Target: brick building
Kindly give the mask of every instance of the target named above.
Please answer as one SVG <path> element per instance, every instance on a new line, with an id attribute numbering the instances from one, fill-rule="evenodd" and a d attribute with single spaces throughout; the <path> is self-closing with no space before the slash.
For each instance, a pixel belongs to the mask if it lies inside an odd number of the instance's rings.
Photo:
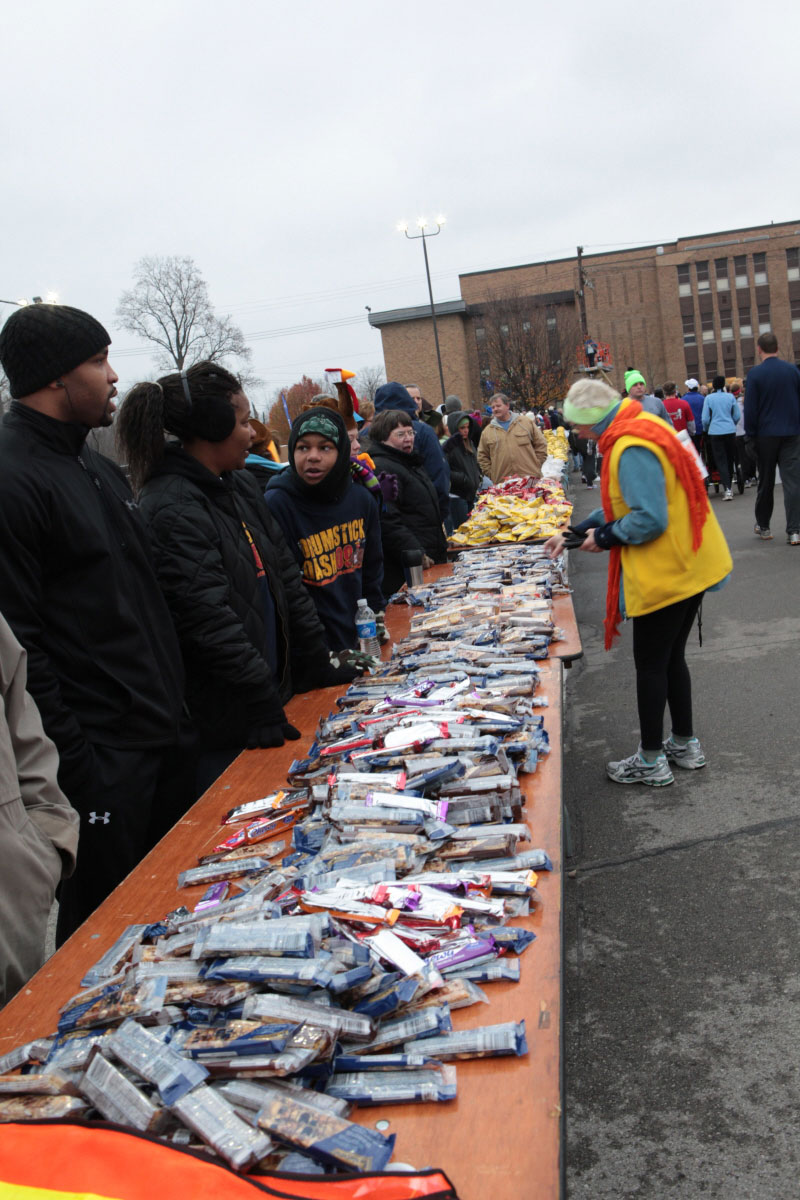
<path id="1" fill-rule="evenodd" d="M 756 360 L 755 343 L 759 333 L 772 329 L 778 339 L 780 356 L 792 361 L 800 361 L 800 221 L 684 237 L 674 242 L 582 256 L 587 327 L 594 340 L 610 344 L 614 367 L 609 380 L 621 389 L 625 369 L 632 365 L 644 372 L 650 387 L 695 376 L 703 383 L 717 373 L 744 376 Z M 475 408 L 486 393 L 485 380 L 490 373 L 481 347 L 487 333 L 482 323 L 488 302 L 506 295 L 524 299 L 533 309 L 544 309 L 553 338 L 553 354 L 564 355 L 577 366 L 581 339 L 577 337 L 579 276 L 577 257 L 573 257 L 459 275 L 461 299 L 436 305 L 445 387 Z M 417 384 L 432 402 L 439 403 L 440 388 L 429 306 L 370 313 L 369 322 L 381 332 L 387 378 Z M 570 331 L 559 342 L 558 328 Z"/>

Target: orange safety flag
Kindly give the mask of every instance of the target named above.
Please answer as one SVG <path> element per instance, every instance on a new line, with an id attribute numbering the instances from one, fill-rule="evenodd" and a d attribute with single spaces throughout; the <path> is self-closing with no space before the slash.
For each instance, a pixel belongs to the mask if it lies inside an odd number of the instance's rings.
<path id="1" fill-rule="evenodd" d="M 317 1176 L 283 1175 L 277 1172 L 256 1176 L 241 1175 L 201 1153 L 172 1146 L 150 1136 L 109 1124 L 44 1121 L 0 1124 L 0 1200 L 153 1200 L 153 1196 L 182 1197 L 193 1200 L 257 1200 L 258 1196 L 292 1200 L 456 1200 L 458 1195 L 443 1172 L 433 1169 L 404 1173 L 356 1174 L 325 1177 Z"/>

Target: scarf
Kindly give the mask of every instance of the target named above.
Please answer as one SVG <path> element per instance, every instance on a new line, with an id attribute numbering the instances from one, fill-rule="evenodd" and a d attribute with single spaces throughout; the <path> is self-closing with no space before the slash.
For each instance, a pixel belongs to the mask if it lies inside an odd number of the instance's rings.
<path id="1" fill-rule="evenodd" d="M 704 483 L 691 456 L 683 447 L 667 424 L 658 420 L 643 422 L 636 419 L 643 410 L 638 401 L 629 401 L 622 405 L 617 415 L 598 440 L 597 447 L 603 457 L 601 477 L 601 501 L 606 521 L 612 523 L 615 519 L 610 500 L 610 451 L 620 437 L 631 436 L 652 443 L 664 452 L 675 471 L 679 483 L 687 494 L 693 551 L 697 552 L 702 542 L 702 531 L 710 509 Z M 605 650 L 610 649 L 615 637 L 619 636 L 621 617 L 619 602 L 621 570 L 621 546 L 616 545 L 610 551 L 605 621 Z"/>

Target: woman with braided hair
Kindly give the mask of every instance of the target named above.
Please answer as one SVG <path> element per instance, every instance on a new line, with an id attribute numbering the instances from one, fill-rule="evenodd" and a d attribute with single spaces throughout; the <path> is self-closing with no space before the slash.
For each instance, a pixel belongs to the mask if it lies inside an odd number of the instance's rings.
<path id="1" fill-rule="evenodd" d="M 645 412 L 637 401 L 621 398 L 601 380 L 584 379 L 571 386 L 564 405 L 564 417 L 576 427 L 579 436 L 596 439 L 603 458 L 601 478 L 602 506 L 570 531 L 555 534 L 544 546 L 551 558 L 559 554 L 566 543 L 588 552 L 610 552 L 605 627 L 606 650 L 617 635 L 622 612 L 633 620 L 633 644 L 641 738 L 636 754 L 607 764 L 607 774 L 615 783 L 663 786 L 675 782 L 670 765 L 691 769 L 703 768 L 707 761 L 693 729 L 691 681 L 684 648 L 706 590 L 714 590 L 728 577 L 733 565 L 724 536 L 710 507 L 694 454 L 660 418 Z M 663 716 L 668 703 L 673 730 L 663 742 Z"/>
<path id="2" fill-rule="evenodd" d="M 301 735 L 286 719 L 283 706 L 293 693 L 352 680 L 356 672 L 331 666 L 323 629 L 280 528 L 268 510 L 258 484 L 243 467 L 254 437 L 249 404 L 238 379 L 216 363 L 202 362 L 152 383 L 139 383 L 127 395 L 118 418 L 117 433 L 151 538 L 156 572 L 176 626 L 187 673 L 186 703 L 201 735 L 205 753 L 197 779 L 201 791 L 245 748 L 278 746 Z"/>

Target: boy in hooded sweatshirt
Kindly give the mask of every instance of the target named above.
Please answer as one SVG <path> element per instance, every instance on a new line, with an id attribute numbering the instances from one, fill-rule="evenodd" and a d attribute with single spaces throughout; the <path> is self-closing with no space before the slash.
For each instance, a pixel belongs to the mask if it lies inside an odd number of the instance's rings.
<path id="1" fill-rule="evenodd" d="M 289 469 L 272 479 L 264 497 L 300 566 L 304 580 L 324 628 L 330 648 L 358 648 L 355 617 L 358 600 L 365 597 L 376 615 L 386 607 L 381 590 L 383 559 L 378 508 L 366 489 L 354 483 L 351 471 L 351 446 L 345 424 L 338 412 L 318 406 L 300 414 L 292 424 L 288 447 Z"/>

